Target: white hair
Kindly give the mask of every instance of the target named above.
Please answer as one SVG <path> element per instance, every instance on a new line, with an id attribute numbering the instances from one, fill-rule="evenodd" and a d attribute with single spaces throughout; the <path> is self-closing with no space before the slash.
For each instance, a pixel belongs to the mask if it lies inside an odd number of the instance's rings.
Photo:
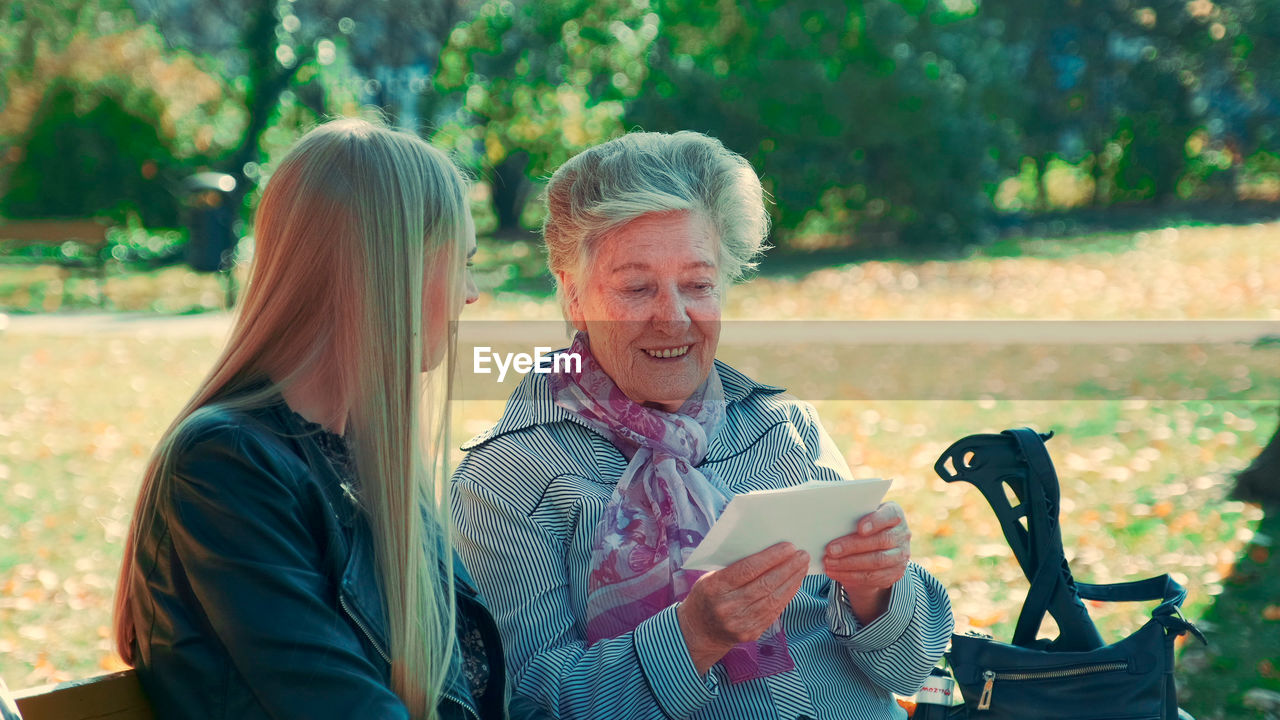
<path id="1" fill-rule="evenodd" d="M 770 223 L 759 178 L 745 158 L 725 148 L 719 140 L 697 132 L 684 131 L 671 134 L 647 132 L 631 133 L 582 152 L 563 164 L 553 175 L 547 187 L 547 214 L 543 229 L 549 267 L 555 277 L 562 307 L 567 301 L 560 273 L 585 274 L 596 249 L 619 227 L 645 214 L 687 211 L 702 215 L 714 230 L 719 247 L 719 265 L 722 278 L 731 282 L 744 276 L 764 249 Z"/>

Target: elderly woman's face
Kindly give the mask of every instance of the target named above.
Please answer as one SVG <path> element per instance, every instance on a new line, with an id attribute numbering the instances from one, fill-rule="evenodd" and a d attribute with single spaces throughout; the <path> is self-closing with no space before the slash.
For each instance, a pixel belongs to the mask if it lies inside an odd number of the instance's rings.
<path id="1" fill-rule="evenodd" d="M 704 382 L 712 368 L 720 331 L 721 293 L 718 259 L 719 243 L 710 224 L 700 214 L 683 212 L 644 215 L 624 225 L 601 243 L 583 278 L 578 278 L 576 299 L 570 302 L 570 317 L 577 328 L 587 333 L 594 356 L 622 391 L 634 401 L 673 412 Z"/>

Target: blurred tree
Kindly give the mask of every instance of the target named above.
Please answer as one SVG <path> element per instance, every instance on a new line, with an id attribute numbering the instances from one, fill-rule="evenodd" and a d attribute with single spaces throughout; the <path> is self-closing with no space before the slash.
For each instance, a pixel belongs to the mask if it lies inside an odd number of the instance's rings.
<path id="1" fill-rule="evenodd" d="M 130 110 L 139 92 L 153 88 L 158 135 L 177 159 L 203 158 L 239 178 L 238 195 L 250 190 L 264 156 L 293 139 L 289 126 L 372 102 L 412 127 L 420 116 L 435 124 L 435 137 L 489 181 L 500 231 L 515 229 L 535 183 L 575 152 L 629 129 L 703 129 L 753 160 L 774 197 L 779 230 L 842 237 L 971 240 L 980 230 L 996 183 L 1031 158 L 1038 209 L 1047 209 L 1046 170 L 1055 157 L 1092 174 L 1095 203 L 1163 201 L 1175 197 L 1235 197 L 1236 174 L 1250 158 L 1280 149 L 1280 0 L 1071 0 L 1045 4 L 995 0 L 750 0 L 736 4 L 707 0 L 387 0 L 373 4 L 350 0 L 0 0 L 0 181 L 22 155 L 18 146 L 54 78 L 65 78 Z M 160 50 L 163 41 L 207 57 Z M 132 10 L 160 29 L 137 25 Z"/>
<path id="2" fill-rule="evenodd" d="M 558 1 L 486 0 L 472 22 L 456 27 L 442 55 L 434 107 L 453 102 L 456 111 L 436 139 L 458 150 L 491 181 L 500 228 L 515 228 L 531 177 L 544 176 L 572 153 L 628 128 L 704 130 L 753 160 L 775 199 L 779 230 L 869 237 L 969 241 L 980 231 L 998 181 L 1032 159 L 1038 210 L 1049 209 L 1045 179 L 1050 161 L 1058 157 L 1093 174 L 1094 202 L 1163 202 L 1186 193 L 1186 178 L 1275 143 L 1272 83 L 1276 27 L 1278 0 L 1113 0 L 1034 4 L 995 0 L 805 0 L 726 3 L 709 0 Z"/>
<path id="3" fill-rule="evenodd" d="M 1052 5 L 989 0 L 981 8 L 982 15 L 1002 22 L 1017 78 L 1027 92 L 1006 111 L 1019 129 L 1022 145 L 1037 167 L 1039 209 L 1048 207 L 1043 181 L 1049 160 L 1056 157 L 1088 166 L 1094 178 L 1094 202 L 1161 202 L 1190 197 L 1205 178 L 1217 181 L 1219 199 L 1234 200 L 1234 174 L 1249 156 L 1280 143 L 1280 73 L 1274 48 L 1280 41 L 1280 4 L 1274 0 L 1115 0 L 1097 3 L 1074 0 Z"/>
<path id="4" fill-rule="evenodd" d="M 499 234 L 519 230 L 519 219 L 530 190 L 530 178 L 544 177 L 577 152 L 623 132 L 623 103 L 637 95 L 647 76 L 646 56 L 658 30 L 658 18 L 645 3 L 628 0 L 542 2 L 535 0 L 488 0 L 479 9 L 473 21 L 455 27 L 442 54 L 436 85 L 460 105 L 452 120 L 437 136 L 437 141 L 453 148 L 461 158 L 490 181 Z"/>
<path id="5" fill-rule="evenodd" d="M 22 144 L 22 156 L 9 178 L 9 190 L 0 201 L 0 216 L 21 218 L 110 216 L 122 221 L 127 212 L 136 212 L 144 224 L 153 227 L 174 227 L 178 220 L 178 202 L 164 186 L 158 169 L 175 165 L 177 161 L 157 130 L 162 109 L 156 96 L 133 96 L 127 108 L 119 97 L 63 80 L 53 85 L 31 122 L 29 135 Z"/>
<path id="6" fill-rule="evenodd" d="M 1187 23 L 1183 0 L 1085 2 L 1080 0 L 1043 4 L 989 0 L 981 5 L 982 16 L 1001 22 L 1014 74 L 1024 93 L 1004 111 L 1018 128 L 1023 152 L 1035 162 L 1037 210 L 1049 209 L 1045 178 L 1049 161 L 1058 156 L 1074 164 L 1091 158 L 1095 202 L 1128 199 L 1170 199 L 1186 162 L 1183 147 L 1194 128 L 1188 89 L 1194 59 L 1187 54 L 1181 37 Z"/>
<path id="7" fill-rule="evenodd" d="M 0 111 L 0 149 L 16 136 L 22 135 L 39 99 L 50 80 L 47 72 L 42 72 L 42 65 L 48 65 L 47 59 L 61 55 L 73 43 L 88 35 L 98 36 L 116 31 L 117 14 L 127 7 L 127 0 L 50 0 L 43 2 L 28 0 L 0 0 Z M 33 100 L 28 97 L 24 104 L 20 90 L 35 86 L 37 97 Z M 14 108 L 15 100 L 18 107 L 15 118 Z M 15 99 L 14 90 L 19 90 L 19 96 Z"/>
<path id="8" fill-rule="evenodd" d="M 709 132 L 753 161 L 775 200 L 780 228 L 805 228 L 820 219 L 821 230 L 844 236 L 851 230 L 864 241 L 877 236 L 914 242 L 971 241 L 979 230 L 1001 168 L 1013 163 L 1007 131 L 987 106 L 1012 92 L 1005 75 L 1006 59 L 993 26 L 932 1 L 755 0 L 732 5 L 704 0 L 668 0 L 660 5 L 662 30 L 650 59 L 651 77 L 641 96 L 628 107 L 627 122 L 658 130 L 692 128 Z"/>
<path id="9" fill-rule="evenodd" d="M 225 142 L 226 130 L 238 124 L 223 99 L 224 87 L 183 54 L 166 53 L 155 29 L 137 26 L 131 9 L 113 0 L 82 0 L 34 7 L 21 14 L 10 7 L 5 28 L 9 38 L 37 38 L 35 55 L 20 70 L 10 65 L 3 74 L 4 103 L 0 118 L 0 192 L 7 212 L 25 214 L 118 214 L 128 207 L 139 211 L 151 222 L 174 224 L 172 191 L 182 167 Z M 92 172 L 72 172 L 80 162 L 97 169 Z M 15 48 L 0 41 L 0 55 Z"/>
<path id="10" fill-rule="evenodd" d="M 1201 69 L 1190 80 L 1193 107 L 1202 123 L 1201 129 L 1188 144 L 1188 152 L 1201 174 L 1207 176 L 1209 194 L 1221 200 L 1233 201 L 1236 197 L 1236 181 L 1246 161 L 1259 152 L 1280 152 L 1280 0 L 1226 0 L 1217 3 L 1193 0 L 1184 6 L 1188 22 L 1183 41 L 1189 55 L 1202 59 Z"/>
<path id="11" fill-rule="evenodd" d="M 426 90 L 425 79 L 434 67 L 442 39 L 463 16 L 466 0 L 384 0 L 375 4 L 353 0 L 320 0 L 304 3 L 272 0 L 134 0 L 140 18 L 157 25 L 170 45 L 210 55 L 219 63 L 244 108 L 246 122 L 233 149 L 216 163 L 221 169 L 237 178 L 237 189 L 230 200 L 237 208 L 258 176 L 264 131 L 271 123 L 288 93 L 318 117 L 332 112 L 319 69 L 333 62 L 341 46 L 359 76 L 360 96 L 367 96 L 394 117 L 410 106 L 404 96 Z M 395 72 L 407 68 L 412 72 Z"/>
<path id="12" fill-rule="evenodd" d="M 109 31 L 115 20 L 115 14 L 127 7 L 127 0 L 4 0 L 0 5 L 0 65 L 11 78 L 30 80 L 34 75 L 38 59 L 45 54 L 60 52 L 81 33 L 101 34 Z M 6 91 L 11 80 L 0 86 L 0 92 Z M 0 108 L 4 105 L 5 96 L 0 95 Z"/>

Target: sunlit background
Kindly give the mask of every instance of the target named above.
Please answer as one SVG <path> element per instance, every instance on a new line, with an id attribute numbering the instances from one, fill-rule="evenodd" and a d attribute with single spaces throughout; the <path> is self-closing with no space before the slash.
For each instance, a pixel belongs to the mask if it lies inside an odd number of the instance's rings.
<path id="1" fill-rule="evenodd" d="M 729 294 L 725 317 L 740 320 L 1280 320 L 1280 0 L 1066 0 L 1050 3 L 970 0 L 542 1 L 0 0 L 0 676 L 13 688 L 88 676 L 120 667 L 108 641 L 109 604 L 134 494 L 150 448 L 212 361 L 253 252 L 252 208 L 274 161 L 303 131 L 329 116 L 377 113 L 444 148 L 477 179 L 472 199 L 481 238 L 477 264 L 484 295 L 466 318 L 552 320 L 559 317 L 537 238 L 543 180 L 572 154 L 630 129 L 706 131 L 751 161 L 767 187 L 775 229 L 758 276 Z M 1182 704 L 1200 719 L 1280 716 L 1280 564 L 1272 554 L 1280 517 L 1231 497 L 1236 473 L 1250 464 L 1277 426 L 1276 373 L 1255 362 L 1242 376 L 1228 361 L 1198 399 L 1099 395 L 1095 383 L 1051 397 L 889 398 L 810 394 L 857 476 L 890 476 L 915 529 L 914 555 L 949 586 L 960 623 L 1008 640 L 1027 584 L 977 490 L 943 484 L 931 471 L 939 452 L 960 436 L 1027 424 L 1060 433 L 1048 444 L 1063 479 L 1063 530 L 1077 578 L 1104 583 L 1170 571 L 1191 590 L 1185 614 L 1206 629 L 1211 648 L 1184 647 L 1179 657 Z M 945 376 L 965 368 L 939 359 L 850 355 L 813 369 L 812 381 L 836 387 L 860 373 Z M 454 434 L 460 441 L 496 419 L 502 403 L 463 399 L 454 404 Z M 1090 608 L 1108 640 L 1137 629 L 1149 607 Z M 101 237 L 67 236 L 67 220 L 99 221 Z M 1160 383 L 1163 364 L 1145 370 Z"/>

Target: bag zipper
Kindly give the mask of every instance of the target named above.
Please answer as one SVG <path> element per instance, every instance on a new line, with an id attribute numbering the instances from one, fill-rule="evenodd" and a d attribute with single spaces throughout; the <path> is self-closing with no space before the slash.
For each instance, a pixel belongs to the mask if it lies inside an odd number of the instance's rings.
<path id="1" fill-rule="evenodd" d="M 1033 672 L 997 672 L 990 670 L 983 671 L 984 683 L 977 710 L 990 710 L 994 683 L 996 679 L 1020 681 L 1052 679 L 1061 678 L 1076 677 L 1090 674 L 1126 670 L 1130 667 L 1127 661 L 1113 662 Z"/>

